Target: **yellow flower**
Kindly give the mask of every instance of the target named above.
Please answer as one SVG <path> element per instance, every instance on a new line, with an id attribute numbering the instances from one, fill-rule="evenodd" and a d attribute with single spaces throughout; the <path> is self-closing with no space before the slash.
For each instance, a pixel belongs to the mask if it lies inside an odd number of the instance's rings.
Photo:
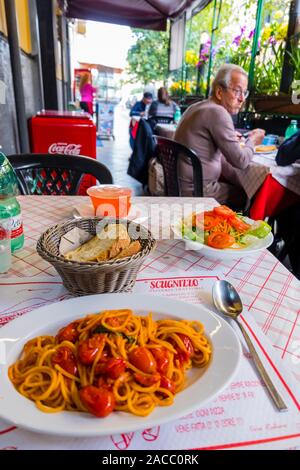
<path id="1" fill-rule="evenodd" d="M 197 54 L 193 51 L 191 50 L 187 50 L 185 55 L 185 59 L 186 63 L 190 65 L 194 65 L 195 66 L 197 64 L 198 60 Z"/>
<path id="2" fill-rule="evenodd" d="M 272 31 L 272 29 L 270 25 L 268 25 L 263 29 L 261 38 L 263 42 L 269 41 L 267 40 L 270 38 Z"/>
<path id="3" fill-rule="evenodd" d="M 274 19 L 276 19 L 276 20 L 281 18 L 285 15 L 284 14 L 281 10 L 277 10 L 279 11 L 276 11 L 274 15 Z"/>
<path id="4" fill-rule="evenodd" d="M 182 81 L 178 81 L 180 82 L 175 82 L 171 84 L 170 89 L 171 93 L 176 93 L 185 91 L 186 93 L 190 93 L 191 91 L 191 82 L 189 81 L 186 82 Z"/>
<path id="5" fill-rule="evenodd" d="M 288 25 L 286 24 L 281 24 L 278 29 L 275 35 L 275 38 L 278 40 L 284 40 L 287 36 L 288 29 Z"/>
<path id="6" fill-rule="evenodd" d="M 185 89 L 186 93 L 190 93 L 191 91 L 191 82 L 187 81 L 185 84 Z"/>

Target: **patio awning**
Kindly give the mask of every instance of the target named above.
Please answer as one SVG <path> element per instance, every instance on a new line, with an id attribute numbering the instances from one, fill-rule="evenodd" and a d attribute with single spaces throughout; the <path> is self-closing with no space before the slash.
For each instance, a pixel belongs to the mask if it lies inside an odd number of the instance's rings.
<path id="1" fill-rule="evenodd" d="M 67 0 L 67 6 L 66 15 L 71 18 L 99 21 L 123 25 L 140 28 L 156 30 L 166 30 L 167 18 L 174 19 L 194 3 L 198 3 L 197 0 L 83 0 Z"/>

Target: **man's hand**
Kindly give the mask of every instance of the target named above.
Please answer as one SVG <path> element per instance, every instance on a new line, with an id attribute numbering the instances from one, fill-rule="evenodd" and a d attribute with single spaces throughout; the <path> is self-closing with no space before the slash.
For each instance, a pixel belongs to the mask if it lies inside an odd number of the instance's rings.
<path id="1" fill-rule="evenodd" d="M 265 135 L 265 130 L 261 129 L 255 129 L 249 133 L 249 138 L 252 142 L 254 146 L 263 144 L 262 143 Z"/>
<path id="2" fill-rule="evenodd" d="M 145 116 L 145 112 L 141 112 L 140 115 L 141 117 Z"/>

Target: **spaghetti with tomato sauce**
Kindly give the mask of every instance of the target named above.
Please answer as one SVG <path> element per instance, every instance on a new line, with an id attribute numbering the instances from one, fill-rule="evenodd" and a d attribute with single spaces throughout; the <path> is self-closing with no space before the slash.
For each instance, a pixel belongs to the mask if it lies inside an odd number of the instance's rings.
<path id="1" fill-rule="evenodd" d="M 40 336 L 25 343 L 20 359 L 9 367 L 8 375 L 18 392 L 34 402 L 41 411 L 51 413 L 65 410 L 74 411 L 87 411 L 98 417 L 105 417 L 115 410 L 129 412 L 139 416 L 147 416 L 158 406 L 168 406 L 172 404 L 176 393 L 184 388 L 186 370 L 192 367 L 206 367 L 212 355 L 211 345 L 204 334 L 204 326 L 197 321 L 167 319 L 154 321 L 150 312 L 147 316 L 137 316 L 130 309 L 102 311 L 74 321 L 58 331 L 57 336 Z"/>

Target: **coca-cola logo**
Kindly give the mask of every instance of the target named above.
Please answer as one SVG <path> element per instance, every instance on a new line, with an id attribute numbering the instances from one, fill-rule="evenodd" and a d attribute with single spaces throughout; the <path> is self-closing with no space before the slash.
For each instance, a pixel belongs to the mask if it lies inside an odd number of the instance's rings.
<path id="1" fill-rule="evenodd" d="M 80 155 L 80 153 L 82 145 L 78 144 L 69 143 L 54 143 L 50 145 L 48 149 L 48 153 L 52 154 L 56 154 L 75 155 Z"/>

